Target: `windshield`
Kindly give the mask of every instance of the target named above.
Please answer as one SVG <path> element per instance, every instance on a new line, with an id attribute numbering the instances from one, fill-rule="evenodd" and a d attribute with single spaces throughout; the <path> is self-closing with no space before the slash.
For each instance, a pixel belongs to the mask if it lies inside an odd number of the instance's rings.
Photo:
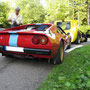
<path id="1" fill-rule="evenodd" d="M 24 28 L 28 30 L 33 30 L 33 29 L 41 31 L 44 31 L 48 29 L 51 25 L 29 25 Z"/>
<path id="2" fill-rule="evenodd" d="M 58 27 L 59 26 L 64 30 L 69 30 L 71 26 L 69 21 L 65 22 L 57 22 Z"/>

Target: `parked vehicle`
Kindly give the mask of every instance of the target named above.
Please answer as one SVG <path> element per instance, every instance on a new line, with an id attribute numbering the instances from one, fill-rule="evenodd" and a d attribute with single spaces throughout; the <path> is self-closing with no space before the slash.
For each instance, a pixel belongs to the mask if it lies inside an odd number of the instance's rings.
<path id="1" fill-rule="evenodd" d="M 24 58 L 29 58 L 27 57 L 36 58 L 46 58 L 50 60 L 55 64 L 59 64 L 62 63 L 62 62 L 64 58 L 64 50 L 68 48 L 70 48 L 71 44 L 71 37 L 70 35 L 65 33 L 61 28 L 61 27 L 51 24 L 27 24 L 29 25 L 25 25 L 12 28 L 1 31 L 0 32 L 0 53 L 2 53 L 2 55 L 6 56 L 15 55 L 20 56 L 24 56 Z"/>
<path id="2" fill-rule="evenodd" d="M 85 34 L 81 31 L 78 29 L 78 21 L 76 20 L 64 20 L 66 21 L 59 20 L 61 21 L 56 21 L 55 24 L 61 26 L 59 27 L 63 27 L 62 28 L 66 33 L 70 33 L 71 39 L 72 44 L 73 42 L 77 44 L 78 44 L 82 41 L 83 41 L 87 42 L 87 38 L 86 34 Z"/>

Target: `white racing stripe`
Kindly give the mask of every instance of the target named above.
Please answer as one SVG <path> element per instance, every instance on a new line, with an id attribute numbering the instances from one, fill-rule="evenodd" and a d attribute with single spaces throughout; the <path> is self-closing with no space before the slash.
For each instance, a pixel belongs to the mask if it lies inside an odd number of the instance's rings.
<path id="1" fill-rule="evenodd" d="M 24 52 L 24 48 L 18 47 L 14 47 L 6 46 L 6 51 L 10 51 L 19 52 Z"/>
<path id="2" fill-rule="evenodd" d="M 79 45 L 77 46 L 72 48 L 65 51 L 67 53 L 71 52 L 72 51 L 77 48 L 82 47 L 83 47 L 83 45 Z"/>

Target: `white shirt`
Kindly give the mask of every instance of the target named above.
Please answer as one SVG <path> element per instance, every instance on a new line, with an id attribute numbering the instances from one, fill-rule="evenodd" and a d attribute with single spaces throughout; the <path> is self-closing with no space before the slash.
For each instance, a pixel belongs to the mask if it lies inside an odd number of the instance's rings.
<path id="1" fill-rule="evenodd" d="M 18 14 L 20 15 L 16 15 L 15 13 L 11 13 L 8 18 L 8 20 L 12 20 L 12 24 L 13 24 L 13 20 L 14 20 L 18 23 L 17 24 L 23 23 L 23 20 L 22 15 Z"/>

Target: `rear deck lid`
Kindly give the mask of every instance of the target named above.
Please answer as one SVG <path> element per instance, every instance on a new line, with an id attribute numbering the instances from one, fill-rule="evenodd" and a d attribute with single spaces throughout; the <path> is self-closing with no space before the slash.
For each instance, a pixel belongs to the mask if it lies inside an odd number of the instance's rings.
<path id="1" fill-rule="evenodd" d="M 7 33 L 11 34 L 18 33 L 18 34 L 22 33 L 23 34 L 24 33 L 25 34 L 29 33 L 28 34 L 34 33 L 34 31 L 37 31 L 38 32 L 43 31 L 41 32 L 48 30 L 46 29 L 50 28 L 51 24 L 29 24 L 31 25 L 27 25 L 24 29 L 16 30 L 12 30 L 12 27 L 10 31 L 10 29 L 8 30 L 6 30 L 0 31 L 0 35 L 2 33 Z M 35 32 L 35 33 L 36 33 L 36 32 Z"/>

